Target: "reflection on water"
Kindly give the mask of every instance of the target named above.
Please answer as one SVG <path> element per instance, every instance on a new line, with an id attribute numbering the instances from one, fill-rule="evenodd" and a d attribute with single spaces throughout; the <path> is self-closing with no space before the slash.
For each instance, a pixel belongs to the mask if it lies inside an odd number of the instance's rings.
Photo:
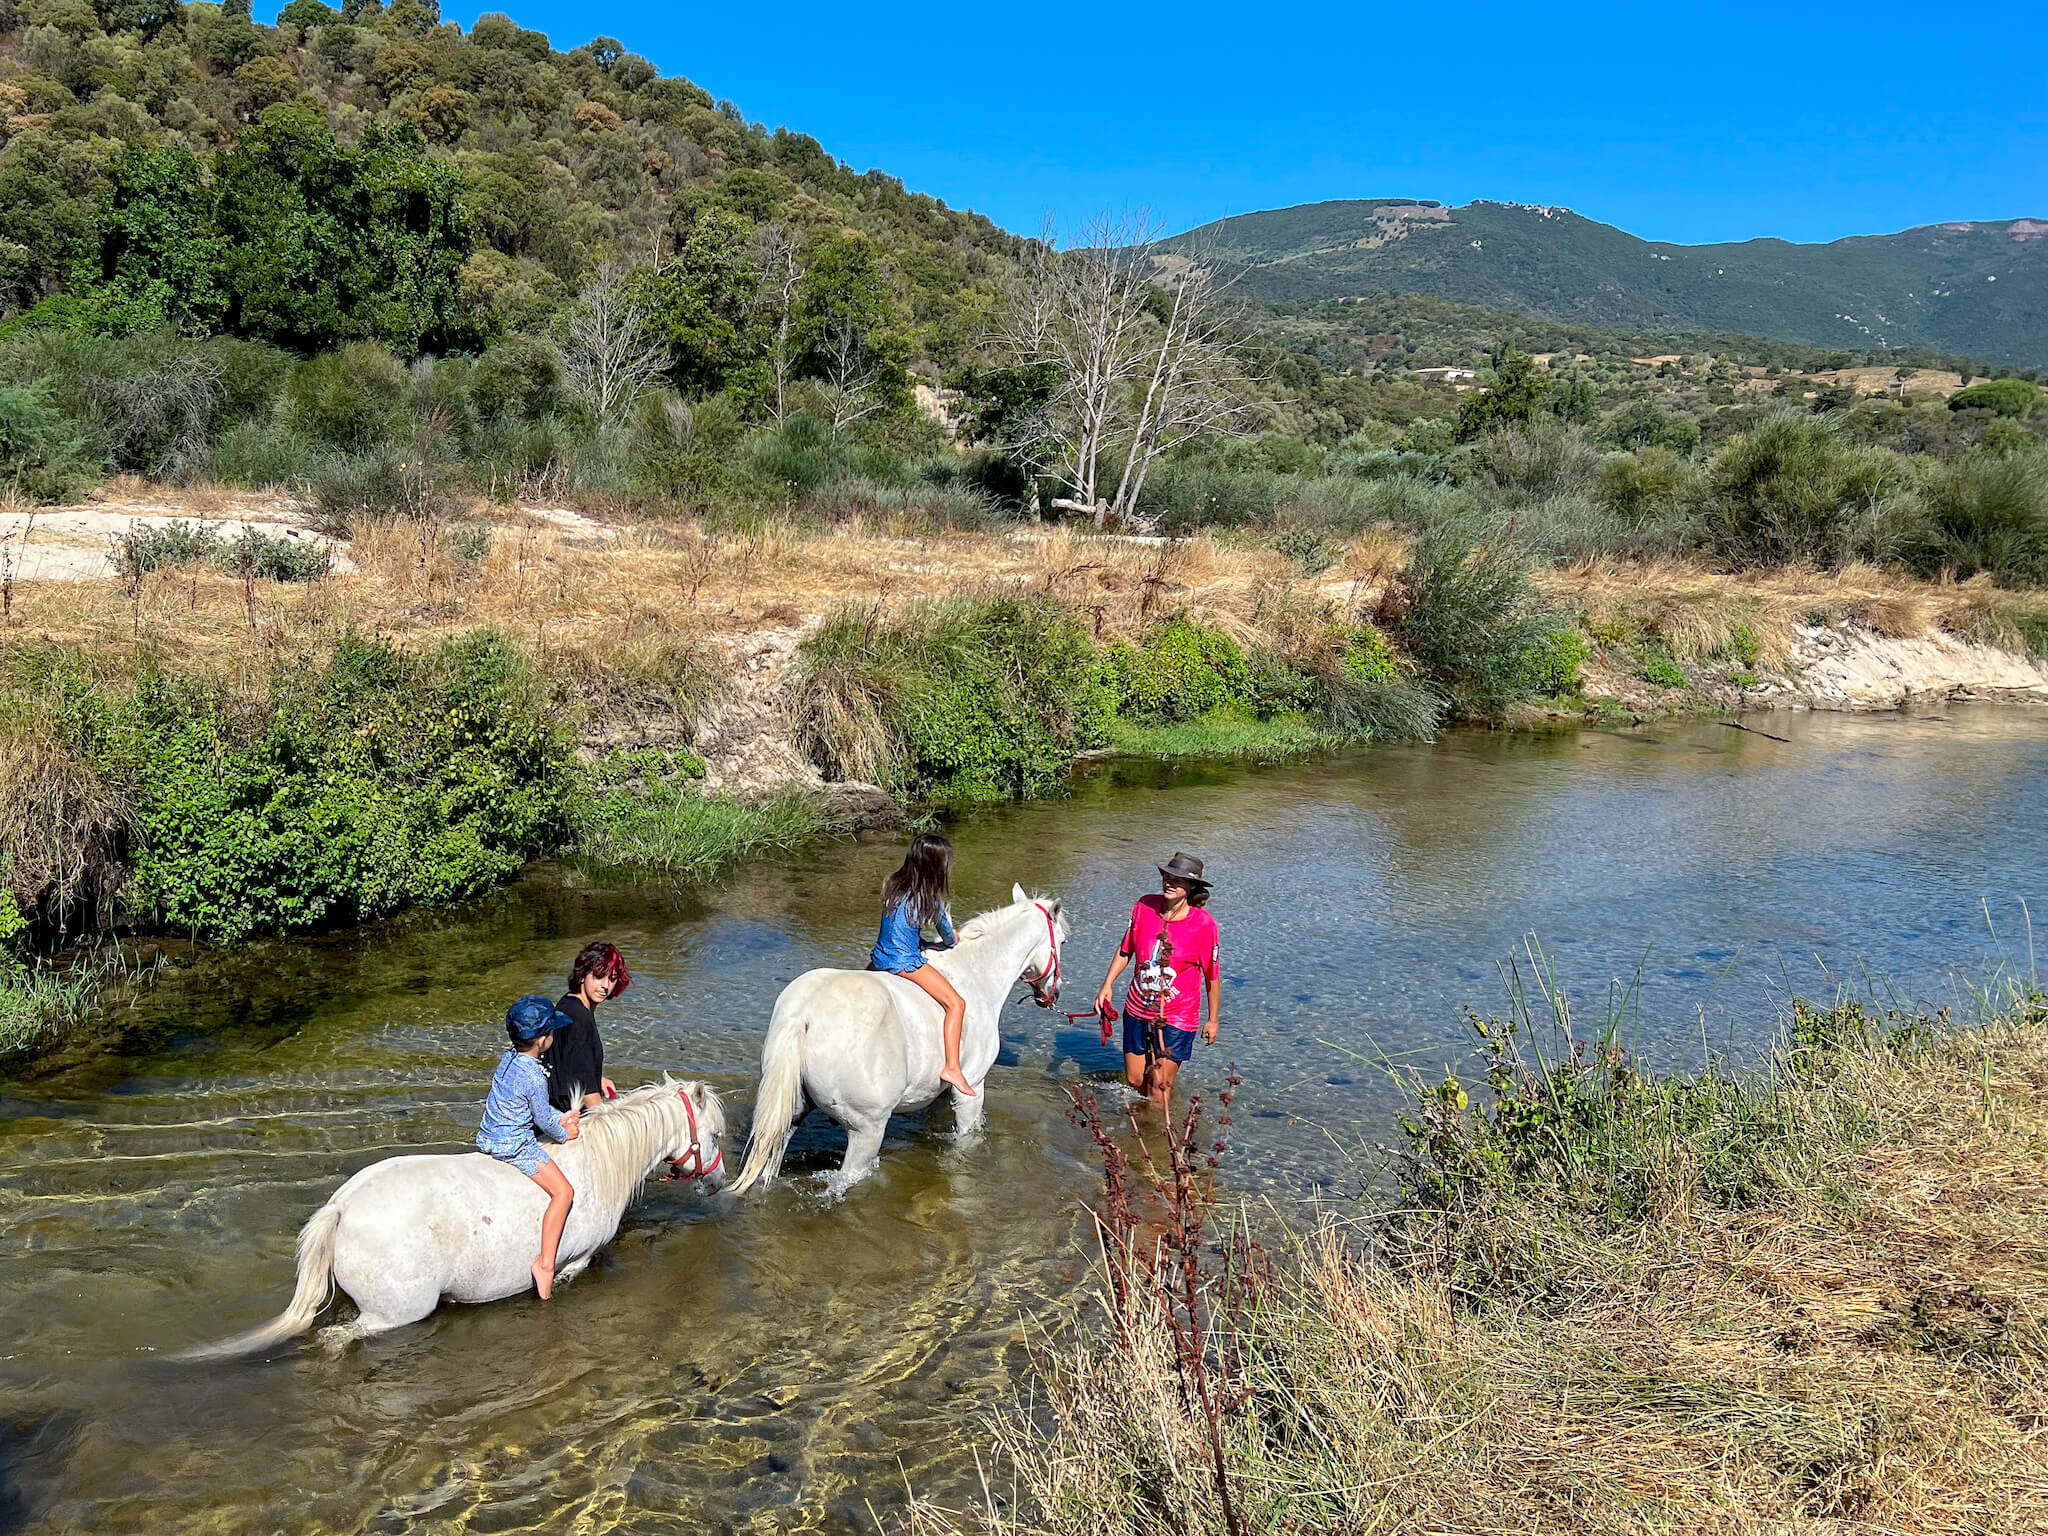
<path id="1" fill-rule="evenodd" d="M 1023 1005 L 1011 1008 L 982 1138 L 953 1144 L 948 1114 L 894 1128 L 880 1176 L 836 1204 L 803 1176 L 751 1202 L 707 1201 L 656 1183 L 609 1251 L 556 1301 L 455 1309 L 331 1359 L 313 1347 L 271 1363 L 193 1369 L 152 1357 L 269 1317 L 288 1297 L 295 1229 L 345 1175 L 387 1152 L 467 1143 L 511 996 L 552 986 L 578 946 L 602 934 L 628 950 L 637 985 L 603 1014 L 610 1056 L 622 1082 L 668 1067 L 711 1078 L 744 1108 L 774 992 L 811 964 L 861 962 L 895 844 L 877 840 L 762 864 L 707 892 L 603 884 L 551 869 L 455 913 L 419 914 L 355 934 L 207 957 L 164 978 L 118 1037 L 0 1086 L 0 1524 L 117 1531 L 486 1529 L 869 1530 L 909 1480 L 941 1496 L 967 1490 L 975 1406 L 999 1399 L 1021 1364 L 1020 1322 L 1082 1284 L 1080 1204 L 1092 1187 L 1082 1136 L 1064 1119 L 1066 1083 L 1115 1070 L 1093 1033 Z M 1786 744 L 1709 723 L 1637 733 L 1472 734 L 1271 770 L 1102 765 L 1082 775 L 1070 800 L 981 811 L 955 825 L 962 910 L 1003 901 L 1013 879 L 1069 900 L 1069 1007 L 1086 1006 L 1132 897 L 1176 847 L 1209 860 L 1224 940 L 1225 1040 L 1183 1079 L 1212 1084 L 1232 1057 L 1247 1075 L 1232 1180 L 1290 1198 L 1345 1172 L 1335 1148 L 1380 1137 L 1395 1093 L 1384 1062 L 1435 1070 L 1456 1053 L 1455 1005 L 1499 1002 L 1495 964 L 1530 930 L 1583 993 L 1643 973 L 1641 1046 L 1679 1063 L 1764 1039 L 1786 994 L 1883 985 L 1946 1002 L 1996 954 L 1985 905 L 2012 962 L 2027 963 L 2019 902 L 2039 897 L 2048 835 L 2048 716 L 1961 707 L 1933 717 L 1789 719 Z M 791 1152 L 797 1174 L 837 1164 L 837 1130 L 813 1123 Z"/>

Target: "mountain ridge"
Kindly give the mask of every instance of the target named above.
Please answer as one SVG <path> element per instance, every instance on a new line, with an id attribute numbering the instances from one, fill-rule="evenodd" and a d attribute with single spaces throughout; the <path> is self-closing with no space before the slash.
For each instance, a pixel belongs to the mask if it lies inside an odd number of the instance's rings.
<path id="1" fill-rule="evenodd" d="M 1646 329 L 1673 328 L 1749 333 L 1827 347 L 1930 347 L 2020 367 L 2048 364 L 2048 219 L 1954 220 L 1809 244 L 1772 236 L 1698 244 L 1646 240 L 1561 206 L 1477 199 L 1461 206 L 1414 198 L 1340 199 L 1235 215 L 1182 232 L 1161 243 L 1169 254 L 1203 250 L 1237 269 L 1242 292 L 1283 309 L 1386 292 L 1409 292 L 1521 311 L 1551 321 Z"/>

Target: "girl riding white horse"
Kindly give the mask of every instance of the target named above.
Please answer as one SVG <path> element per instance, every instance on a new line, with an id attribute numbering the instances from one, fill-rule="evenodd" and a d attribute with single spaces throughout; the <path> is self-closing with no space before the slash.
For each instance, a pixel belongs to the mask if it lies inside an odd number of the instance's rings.
<path id="1" fill-rule="evenodd" d="M 243 1355 L 269 1349 L 308 1330 L 337 1285 L 355 1301 L 360 1315 L 336 1335 L 339 1340 L 381 1332 L 428 1317 L 442 1299 L 476 1303 L 500 1299 L 533 1289 L 532 1257 L 548 1195 L 516 1167 L 481 1153 L 399 1156 L 375 1163 L 349 1179 L 307 1223 L 299 1235 L 296 1291 L 286 1311 L 265 1326 L 187 1355 L 188 1359 Z M 552 1149 L 551 1156 L 574 1190 L 574 1199 L 559 1246 L 555 1281 L 572 1280 L 616 1233 L 624 1212 L 650 1171 L 666 1161 L 675 1177 L 701 1179 L 713 1190 L 722 1182 L 723 1105 L 709 1085 L 664 1077 L 584 1115 L 578 1139 Z"/>
<path id="2" fill-rule="evenodd" d="M 764 1046 L 762 1073 L 745 1164 L 732 1189 L 736 1194 L 776 1178 L 792 1132 L 808 1102 L 845 1127 L 849 1137 L 840 1175 L 849 1182 L 872 1173 L 890 1115 L 930 1105 L 944 1090 L 944 1012 L 932 994 L 901 976 L 885 972 L 817 969 L 792 980 L 778 999 Z M 983 1112 L 982 1085 L 999 1052 L 999 1013 L 1017 979 L 1027 979 L 1040 1006 L 1052 1007 L 1060 994 L 1060 949 L 1067 932 L 1058 898 L 1030 898 L 1018 885 L 1010 905 L 978 916 L 960 927 L 955 948 L 925 957 L 925 964 L 939 969 L 965 1003 L 959 1063 L 975 1094 L 954 1096 L 958 1130 L 964 1133 L 979 1125 Z"/>

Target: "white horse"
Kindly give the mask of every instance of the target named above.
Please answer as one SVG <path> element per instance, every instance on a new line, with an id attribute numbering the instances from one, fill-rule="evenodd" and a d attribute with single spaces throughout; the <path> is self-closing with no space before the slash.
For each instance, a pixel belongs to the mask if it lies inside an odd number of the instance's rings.
<path id="1" fill-rule="evenodd" d="M 932 1104 L 945 1090 L 938 1076 L 943 1065 L 942 1008 L 920 988 L 899 976 L 881 972 L 816 969 L 796 978 L 780 993 L 764 1045 L 762 1073 L 745 1163 L 732 1188 L 735 1194 L 776 1178 L 795 1124 L 808 1104 L 822 1110 L 849 1133 L 841 1173 L 848 1182 L 872 1173 L 890 1115 Z M 954 1095 L 958 1129 L 964 1134 L 979 1125 L 985 1101 L 982 1085 L 999 1052 L 999 1012 L 1016 980 L 1026 979 L 1041 1007 L 1052 1007 L 1060 994 L 1060 946 L 1067 934 L 1058 898 L 1033 899 L 1016 885 L 1011 905 L 983 914 L 960 926 L 956 948 L 926 957 L 955 985 L 966 1005 L 961 1044 L 961 1069 L 977 1091 L 972 1097 Z"/>
<path id="2" fill-rule="evenodd" d="M 397 1156 L 375 1163 L 352 1176 L 302 1228 L 297 1244 L 297 1287 L 288 1309 L 263 1327 L 190 1353 L 185 1358 L 218 1358 L 256 1353 L 306 1332 L 339 1285 L 360 1309 L 353 1323 L 333 1332 L 336 1343 L 423 1320 L 444 1299 L 482 1303 L 529 1291 L 547 1197 L 538 1184 L 507 1163 L 474 1151 L 466 1154 Z M 723 1105 L 709 1085 L 664 1077 L 584 1115 L 577 1140 L 547 1146 L 576 1193 L 558 1251 L 557 1283 L 574 1278 L 614 1236 L 627 1206 L 657 1163 L 669 1162 L 672 1176 L 722 1185 Z"/>

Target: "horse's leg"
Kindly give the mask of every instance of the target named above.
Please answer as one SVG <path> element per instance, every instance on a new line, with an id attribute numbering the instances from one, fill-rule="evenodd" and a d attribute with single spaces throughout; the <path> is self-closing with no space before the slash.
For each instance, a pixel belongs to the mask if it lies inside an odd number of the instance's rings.
<path id="1" fill-rule="evenodd" d="M 841 1180 L 848 1184 L 867 1177 L 878 1166 L 880 1149 L 888 1121 L 885 1116 L 872 1122 L 849 1123 L 847 1146 L 841 1169 Z"/>
<path id="2" fill-rule="evenodd" d="M 573 1279 L 587 1268 L 595 1256 L 594 1252 L 582 1256 L 558 1267 L 554 1277 L 557 1284 L 563 1283 Z"/>
<path id="3" fill-rule="evenodd" d="M 978 1091 L 974 1097 L 954 1096 L 957 1136 L 964 1137 L 978 1130 L 983 1122 L 985 1103 L 985 1091 Z M 985 1081 L 976 1087 L 985 1090 Z"/>

